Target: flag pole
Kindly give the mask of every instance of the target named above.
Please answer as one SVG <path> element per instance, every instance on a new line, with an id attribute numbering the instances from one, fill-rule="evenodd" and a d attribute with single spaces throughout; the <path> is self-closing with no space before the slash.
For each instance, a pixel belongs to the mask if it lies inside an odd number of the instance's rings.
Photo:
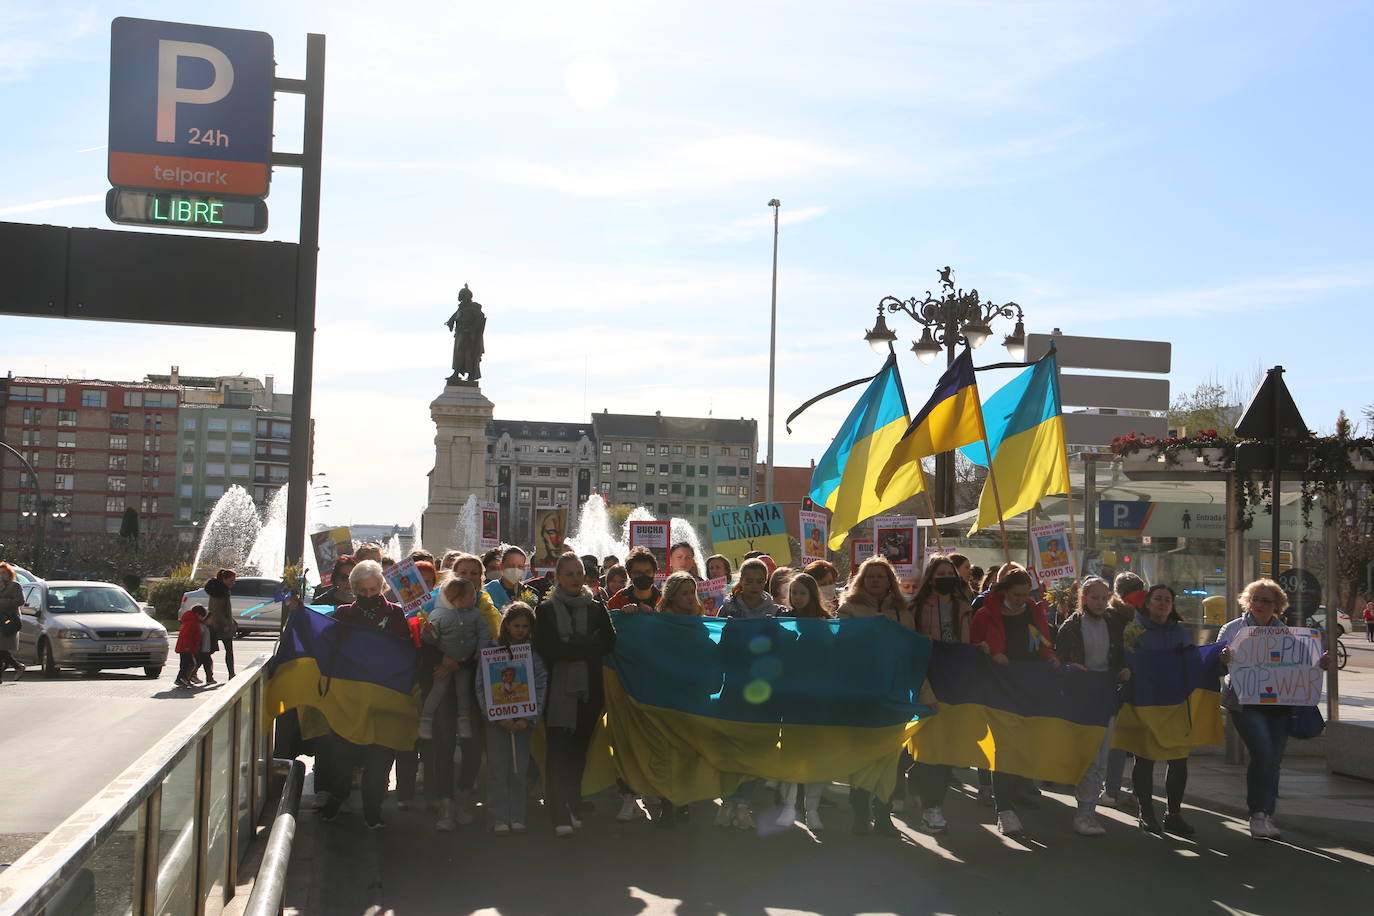
<path id="1" fill-rule="evenodd" d="M 931 496 L 925 471 L 922 464 L 920 470 L 922 478 L 922 490 L 925 497 L 925 501 L 939 550 L 944 553 L 944 546 Z"/>
<path id="2" fill-rule="evenodd" d="M 1004 554 L 1005 563 L 1012 563 L 1009 545 L 1009 541 L 1005 526 L 1001 501 L 993 467 L 993 454 L 987 436 L 981 403 L 978 403 L 977 417 L 980 434 L 988 456 L 988 482 L 992 489 Z"/>

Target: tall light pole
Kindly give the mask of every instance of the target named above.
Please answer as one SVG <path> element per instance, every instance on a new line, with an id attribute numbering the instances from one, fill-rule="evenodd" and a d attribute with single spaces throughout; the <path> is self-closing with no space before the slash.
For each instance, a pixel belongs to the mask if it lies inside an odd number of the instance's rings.
<path id="1" fill-rule="evenodd" d="M 877 355 L 885 356 L 897 336 L 886 324 L 884 310 L 893 313 L 902 311 L 923 327 L 922 336 L 910 348 L 923 363 L 930 364 L 943 349 L 946 354 L 947 367 L 954 362 L 958 345 L 967 343 L 974 348 L 979 347 L 993 334 L 989 323 L 994 317 L 1016 318 L 1015 330 L 1002 341 L 1010 356 L 1019 363 L 1025 357 L 1025 335 L 1022 309 L 1015 301 L 1000 305 L 982 301 L 977 289 L 966 291 L 954 287 L 951 267 L 939 271 L 941 296 L 935 297 L 927 290 L 924 299 L 913 297 L 907 300 L 888 295 L 878 302 L 875 326 L 864 335 Z M 938 511 L 946 516 L 954 513 L 954 456 L 950 451 L 936 455 L 936 484 L 934 498 Z"/>
<path id="2" fill-rule="evenodd" d="M 775 401 L 777 293 L 777 272 L 780 201 L 776 198 L 769 201 L 767 205 L 774 209 L 774 226 L 770 336 L 769 373 L 769 386 L 767 444 L 768 451 L 765 478 L 765 502 L 772 502 L 774 498 L 774 423 Z"/>

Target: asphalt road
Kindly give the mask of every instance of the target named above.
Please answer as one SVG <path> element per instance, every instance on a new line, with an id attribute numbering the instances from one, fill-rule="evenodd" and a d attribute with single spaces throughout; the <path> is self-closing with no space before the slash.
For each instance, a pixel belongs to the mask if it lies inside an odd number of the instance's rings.
<path id="1" fill-rule="evenodd" d="M 173 687 L 178 667 L 174 655 L 157 680 L 146 679 L 140 669 L 104 671 L 92 676 L 64 670 L 57 679 L 45 679 L 37 667 L 30 668 L 21 682 L 12 682 L 8 671 L 0 690 L 0 761 L 5 789 L 0 795 L 0 862 L 10 862 L 72 814 L 215 692 L 215 686 L 188 691 Z M 246 666 L 252 659 L 270 652 L 275 641 L 268 637 L 252 637 L 235 642 L 236 667 Z M 222 680 L 225 673 L 221 655 L 215 655 L 216 677 Z"/>

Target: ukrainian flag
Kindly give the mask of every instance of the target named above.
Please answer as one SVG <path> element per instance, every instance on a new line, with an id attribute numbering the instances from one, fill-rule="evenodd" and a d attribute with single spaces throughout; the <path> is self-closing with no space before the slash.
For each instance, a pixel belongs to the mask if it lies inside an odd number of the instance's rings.
<path id="1" fill-rule="evenodd" d="M 908 409 L 894 353 L 873 379 L 814 470 L 809 494 L 812 500 L 832 511 L 829 547 L 837 550 L 855 525 L 896 505 L 909 496 L 923 490 L 923 477 L 919 462 L 907 464 L 892 475 L 886 496 L 879 496 L 876 489 L 878 474 L 887 463 L 909 426 Z"/>
<path id="2" fill-rule="evenodd" d="M 719 619 L 660 614 L 614 614 L 617 643 L 604 668 L 607 714 L 591 755 L 584 791 L 603 789 L 618 774 L 638 793 L 664 796 L 679 804 L 728 795 L 743 778 L 760 777 L 798 783 L 839 781 L 889 797 L 896 780 L 900 754 L 917 718 L 928 710 L 917 701 L 931 651 L 931 641 L 882 617 L 840 621 L 813 619 Z"/>
<path id="3" fill-rule="evenodd" d="M 1186 647 L 1180 650 L 1129 650 L 1125 659 L 1133 674 L 1128 684 L 1129 698 L 1120 709 L 1113 737 L 1113 746 L 1149 760 L 1169 760 L 1188 756 L 1191 747 L 1225 744 L 1220 709 L 1220 686 L 1219 659 L 1224 643 L 1200 647 Z"/>
<path id="4" fill-rule="evenodd" d="M 982 408 L 987 437 L 987 449 L 981 441 L 961 450 L 975 464 L 989 468 L 990 476 L 995 476 L 1002 511 L 999 519 L 991 481 L 985 484 L 980 499 L 978 517 L 969 534 L 1032 509 L 1045 495 L 1069 492 L 1068 466 L 1058 379 L 1057 357 L 1053 350 L 993 395 Z"/>
<path id="5" fill-rule="evenodd" d="M 879 475 L 876 488 L 879 496 L 885 498 L 899 496 L 904 499 L 923 490 L 923 475 L 919 473 L 919 462 L 925 457 L 949 451 L 981 440 L 978 392 L 970 349 L 966 349 L 944 373 L 927 403 L 911 422 L 901 440 Z M 908 484 L 915 483 L 915 489 L 892 491 L 891 485 L 895 475 L 908 469 L 916 471 L 915 475 L 904 474 L 903 478 Z"/>
<path id="6" fill-rule="evenodd" d="M 303 737 L 314 737 L 328 730 L 357 745 L 379 744 L 396 750 L 411 750 L 418 736 L 419 690 L 415 682 L 416 651 L 410 641 L 376 629 L 348 625 L 304 607 L 291 613 L 272 659 L 267 664 L 268 675 L 264 705 L 264 728 L 280 714 L 297 709 Z"/>
<path id="7" fill-rule="evenodd" d="M 1077 784 L 1100 748 L 1115 707 L 1114 681 L 1110 673 L 1051 668 L 1047 663 L 1029 662 L 996 665 L 979 647 L 936 642 L 929 670 L 929 682 L 938 704 L 934 714 L 919 723 L 907 747 L 916 762 L 979 768 L 1061 783 Z"/>

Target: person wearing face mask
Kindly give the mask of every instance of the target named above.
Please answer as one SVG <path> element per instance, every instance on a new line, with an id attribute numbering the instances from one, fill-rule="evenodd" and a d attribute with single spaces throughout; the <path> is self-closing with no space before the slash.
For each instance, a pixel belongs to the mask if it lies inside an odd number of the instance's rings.
<path id="1" fill-rule="evenodd" d="M 950 557 L 936 555 L 930 559 L 912 603 L 918 631 L 933 641 L 969 644 L 973 612 L 971 606 L 972 596 Z M 943 803 L 949 786 L 952 768 L 946 765 L 934 765 L 915 762 L 908 772 L 908 798 L 919 797 L 922 808 L 922 823 L 927 830 L 938 833 L 947 829 L 947 822 L 943 814 Z"/>
<path id="2" fill-rule="evenodd" d="M 1004 570 L 1001 579 L 988 595 L 982 608 L 975 613 L 970 628 L 970 641 L 975 644 L 986 643 L 986 650 L 996 664 L 1047 662 L 1057 668 L 1059 663 L 1052 648 L 1050 631 L 1044 604 L 1031 599 L 1032 580 L 1026 572 L 1016 569 L 1008 573 Z M 1015 807 L 1018 802 L 1028 807 L 1039 807 L 1039 802 L 1034 800 L 1031 781 L 1019 775 L 994 771 L 992 775 L 992 792 L 1000 832 L 1011 837 L 1024 832 Z"/>
<path id="3" fill-rule="evenodd" d="M 658 571 L 657 560 L 651 551 L 643 547 L 636 547 L 630 552 L 625 564 L 629 577 L 628 585 L 612 596 L 606 604 L 607 611 L 621 611 L 625 613 L 654 613 L 662 596 L 660 589 L 654 585 L 655 575 Z"/>
<path id="4" fill-rule="evenodd" d="M 1247 802 L 1250 834 L 1257 839 L 1279 839 L 1281 834 L 1273 819 L 1276 803 L 1281 764 L 1286 746 L 1292 707 L 1241 704 L 1228 672 L 1222 691 L 1222 703 L 1246 746 L 1250 760 L 1247 772 Z M 1247 584 L 1240 597 L 1242 616 L 1225 624 L 1215 638 L 1218 643 L 1229 643 L 1239 630 L 1246 627 L 1274 627 L 1286 629 L 1283 620 L 1288 604 L 1287 595 L 1275 580 L 1263 578 Z M 1231 650 L 1227 648 L 1221 652 L 1221 662 L 1227 666 L 1231 661 Z M 1323 670 L 1329 666 L 1329 656 L 1324 651 L 1319 662 Z"/>
<path id="5" fill-rule="evenodd" d="M 554 587 L 537 609 L 533 648 L 542 657 L 549 674 L 545 720 L 547 739 L 546 770 L 546 806 L 558 837 L 569 837 L 580 825 L 581 784 L 587 750 L 596 723 L 605 708 L 601 660 L 615 649 L 616 633 L 604 604 L 591 598 L 584 586 L 585 573 L 580 558 L 566 553 L 556 560 Z"/>
<path id="6" fill-rule="evenodd" d="M 500 578 L 486 583 L 485 591 L 498 611 L 503 612 L 510 603 L 517 600 L 523 601 L 534 606 L 540 602 L 540 595 L 526 580 L 528 557 L 522 548 L 512 545 L 506 545 L 501 549 Z"/>
<path id="7" fill-rule="evenodd" d="M 328 768 L 332 784 L 328 789 L 329 797 L 321 812 L 321 820 L 328 822 L 334 820 L 351 793 L 353 768 L 360 765 L 363 771 L 361 780 L 364 820 L 369 830 L 384 827 L 381 808 L 394 758 L 394 751 L 382 745 L 356 745 L 333 733 L 329 741 Z M 348 581 L 355 600 L 336 609 L 334 619 L 348 626 L 379 629 L 401 640 L 413 650 L 410 628 L 400 605 L 387 601 L 383 596 L 385 583 L 380 562 L 368 560 L 356 563 Z M 366 709 L 358 711 L 362 715 L 367 715 Z"/>
<path id="8" fill-rule="evenodd" d="M 805 566 L 803 572 L 812 577 L 816 583 L 821 600 L 824 605 L 832 615 L 838 607 L 837 594 L 838 569 L 827 560 L 815 560 Z"/>
<path id="9" fill-rule="evenodd" d="M 719 617 L 744 617 L 749 618 L 774 616 L 781 610 L 766 589 L 770 574 L 768 566 L 760 559 L 754 558 L 745 561 L 740 567 L 739 575 L 719 613 Z"/>

